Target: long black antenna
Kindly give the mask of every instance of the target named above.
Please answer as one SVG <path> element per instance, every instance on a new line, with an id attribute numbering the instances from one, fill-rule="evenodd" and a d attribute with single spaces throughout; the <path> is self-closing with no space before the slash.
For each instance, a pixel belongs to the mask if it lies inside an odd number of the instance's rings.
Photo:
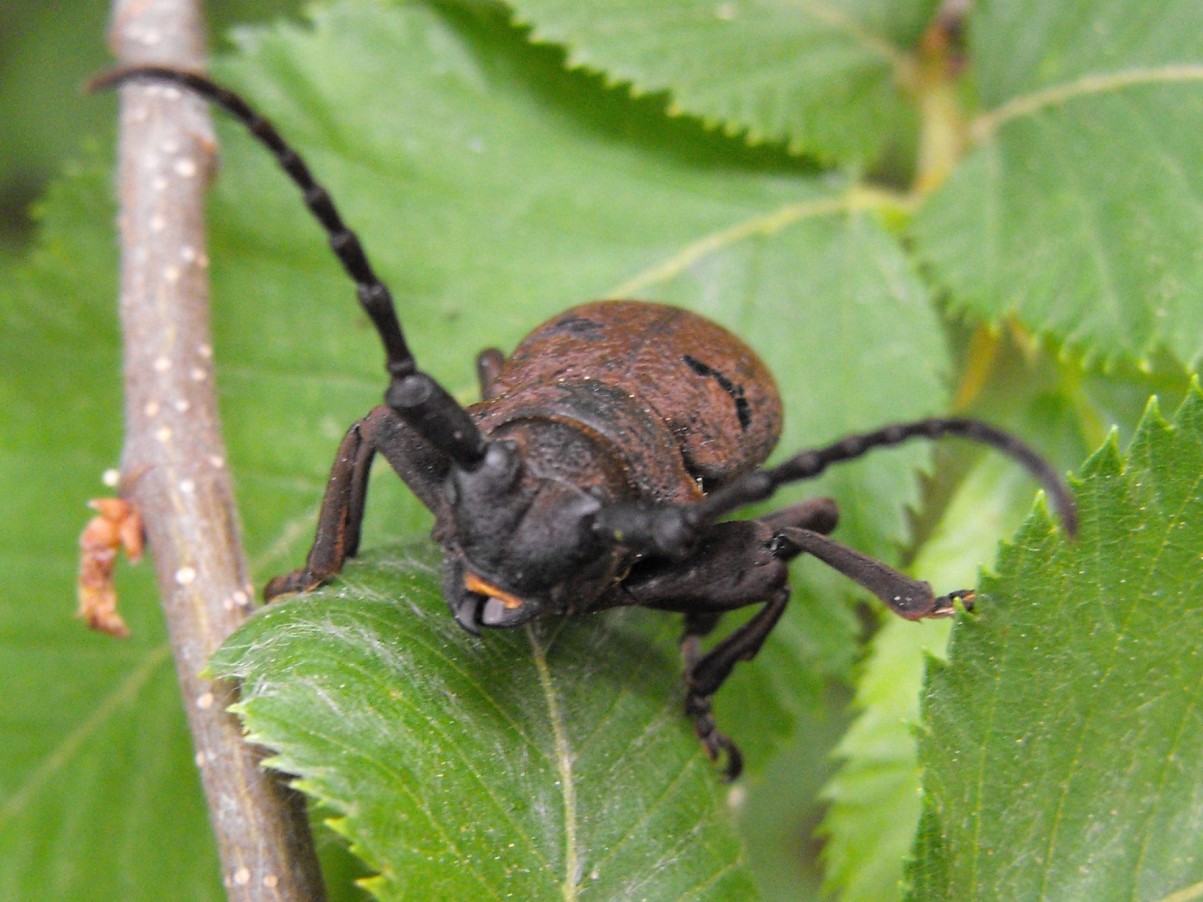
<path id="1" fill-rule="evenodd" d="M 852 435 L 824 448 L 806 450 L 773 467 L 750 471 L 694 503 L 649 507 L 628 503 L 613 504 L 600 510 L 595 519 L 594 531 L 615 541 L 670 555 L 685 554 L 701 531 L 721 517 L 745 505 L 768 499 L 780 486 L 817 477 L 831 465 L 857 458 L 875 448 L 896 445 L 914 438 L 937 439 L 946 436 L 957 436 L 990 446 L 1020 463 L 1042 484 L 1070 537 L 1077 533 L 1077 508 L 1067 485 L 1048 461 L 1014 435 L 977 420 L 964 418 L 935 418 L 895 424 L 868 433 Z"/>
<path id="2" fill-rule="evenodd" d="M 239 95 L 196 73 L 162 66 L 138 66 L 101 74 L 88 84 L 90 90 L 111 89 L 134 79 L 164 82 L 189 89 L 234 116 L 270 152 L 290 179 L 300 188 L 305 204 L 327 233 L 331 249 L 356 285 L 358 300 L 374 324 L 386 351 L 386 368 L 392 378 L 385 399 L 388 406 L 456 464 L 472 470 L 484 457 L 485 442 L 468 413 L 433 378 L 419 371 L 401 329 L 391 293 L 372 268 L 356 233 L 345 224 L 327 190 L 315 180 L 301 156 L 282 138 L 272 123 L 254 110 Z"/>
<path id="3" fill-rule="evenodd" d="M 967 418 L 931 418 L 913 422 L 893 424 L 869 433 L 852 435 L 824 448 L 802 452 L 763 472 L 769 479 L 770 493 L 785 484 L 815 478 L 832 464 L 856 459 L 874 448 L 897 445 L 915 438 L 934 440 L 947 436 L 956 436 L 990 446 L 1017 461 L 1035 477 L 1046 491 L 1068 534 L 1076 535 L 1077 523 L 1076 506 L 1065 482 L 1048 461 L 1016 436 L 981 421 Z M 712 518 L 762 498 L 745 496 L 758 490 L 750 484 L 741 488 L 739 479 L 731 484 L 708 496 L 701 504 Z"/>

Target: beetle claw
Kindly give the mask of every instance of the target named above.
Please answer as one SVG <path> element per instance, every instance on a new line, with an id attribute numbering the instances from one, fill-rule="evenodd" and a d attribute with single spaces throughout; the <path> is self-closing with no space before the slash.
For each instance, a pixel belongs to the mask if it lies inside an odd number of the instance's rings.
<path id="1" fill-rule="evenodd" d="M 956 602 L 960 601 L 965 611 L 972 611 L 974 607 L 975 590 L 958 590 L 936 598 L 933 609 L 924 618 L 944 618 L 956 615 Z"/>

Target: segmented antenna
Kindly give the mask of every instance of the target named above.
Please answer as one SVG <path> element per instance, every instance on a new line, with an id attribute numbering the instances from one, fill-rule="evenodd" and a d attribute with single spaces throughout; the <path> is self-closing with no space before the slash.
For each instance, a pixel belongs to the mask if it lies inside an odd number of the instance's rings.
<path id="1" fill-rule="evenodd" d="M 280 166 L 301 191 L 306 204 L 327 233 L 330 246 L 348 274 L 356 283 L 360 302 L 372 320 L 385 346 L 389 372 L 399 376 L 416 370 L 416 363 L 404 339 L 389 290 L 379 279 L 367 259 L 357 235 L 343 221 L 328 191 L 315 180 L 303 158 L 285 142 L 272 123 L 253 110 L 240 96 L 199 74 L 160 66 L 146 66 L 118 70 L 100 75 L 88 84 L 91 90 L 111 89 L 131 80 L 144 80 L 170 83 L 186 88 L 210 101 L 240 121 L 254 137 L 270 151 Z"/>
<path id="2" fill-rule="evenodd" d="M 897 445 L 915 438 L 934 440 L 947 436 L 957 436 L 992 447 L 1018 462 L 1035 477 L 1046 491 L 1067 533 L 1072 536 L 1077 532 L 1076 506 L 1065 482 L 1048 461 L 1016 436 L 978 420 L 966 418 L 931 418 L 907 423 L 892 424 L 869 433 L 851 435 L 827 447 L 801 452 L 778 465 L 749 476 L 756 477 L 762 474 L 767 480 L 751 479 L 746 487 L 741 488 L 739 479 L 713 493 L 698 504 L 708 520 L 768 495 L 760 496 L 766 490 L 770 494 L 782 485 L 817 477 L 830 465 L 858 458 L 874 448 Z"/>
<path id="3" fill-rule="evenodd" d="M 852 435 L 824 448 L 806 450 L 773 467 L 748 472 L 696 502 L 677 505 L 646 506 L 633 503 L 617 503 L 603 508 L 594 519 L 594 531 L 623 544 L 673 555 L 685 554 L 703 529 L 740 507 L 768 499 L 781 486 L 817 477 L 831 465 L 857 458 L 875 448 L 896 445 L 915 438 L 937 439 L 946 436 L 956 436 L 985 444 L 1016 460 L 1036 478 L 1045 489 L 1068 535 L 1077 535 L 1077 509 L 1067 484 L 1046 460 L 1017 437 L 978 420 L 963 418 L 934 418 L 890 425 L 872 432 Z"/>
<path id="4" fill-rule="evenodd" d="M 327 233 L 329 245 L 345 270 L 356 284 L 358 300 L 372 321 L 385 347 L 387 369 L 392 377 L 385 403 L 436 447 L 461 466 L 471 470 L 483 459 L 485 442 L 468 413 L 432 377 L 418 371 L 416 362 L 405 340 L 389 288 L 376 275 L 355 232 L 345 224 L 327 190 L 315 180 L 300 154 L 287 144 L 271 122 L 256 112 L 237 94 L 196 73 L 162 66 L 138 66 L 105 73 L 90 81 L 89 90 L 111 89 L 133 80 L 163 82 L 183 87 L 210 101 L 240 121 L 255 138 L 271 152 L 276 161 L 301 192 L 306 205 Z"/>

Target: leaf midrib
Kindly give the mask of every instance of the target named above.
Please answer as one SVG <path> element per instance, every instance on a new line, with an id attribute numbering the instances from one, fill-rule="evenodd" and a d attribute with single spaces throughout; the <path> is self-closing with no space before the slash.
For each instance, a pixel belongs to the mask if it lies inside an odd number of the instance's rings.
<path id="1" fill-rule="evenodd" d="M 576 794 L 572 764 L 571 749 L 563 716 L 556 694 L 546 656 L 546 648 L 539 640 L 532 628 L 528 625 L 525 630 L 539 682 L 544 698 L 552 731 L 555 762 L 558 773 L 564 810 L 564 877 L 561 887 L 563 898 L 574 902 L 578 897 L 577 885 L 579 868 L 579 849 L 578 844 Z"/>

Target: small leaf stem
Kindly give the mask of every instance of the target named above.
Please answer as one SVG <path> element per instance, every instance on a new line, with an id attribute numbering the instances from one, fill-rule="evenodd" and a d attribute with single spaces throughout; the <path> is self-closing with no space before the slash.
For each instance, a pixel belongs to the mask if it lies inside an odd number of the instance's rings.
<path id="1" fill-rule="evenodd" d="M 964 12 L 958 0 L 949 0 L 944 3 L 924 35 L 918 48 L 916 74 L 912 87 L 920 116 L 920 131 L 913 192 L 917 198 L 922 198 L 941 185 L 958 164 L 969 148 L 968 125 L 961 95 L 960 77 L 962 68 L 961 52 L 958 37 Z"/>

